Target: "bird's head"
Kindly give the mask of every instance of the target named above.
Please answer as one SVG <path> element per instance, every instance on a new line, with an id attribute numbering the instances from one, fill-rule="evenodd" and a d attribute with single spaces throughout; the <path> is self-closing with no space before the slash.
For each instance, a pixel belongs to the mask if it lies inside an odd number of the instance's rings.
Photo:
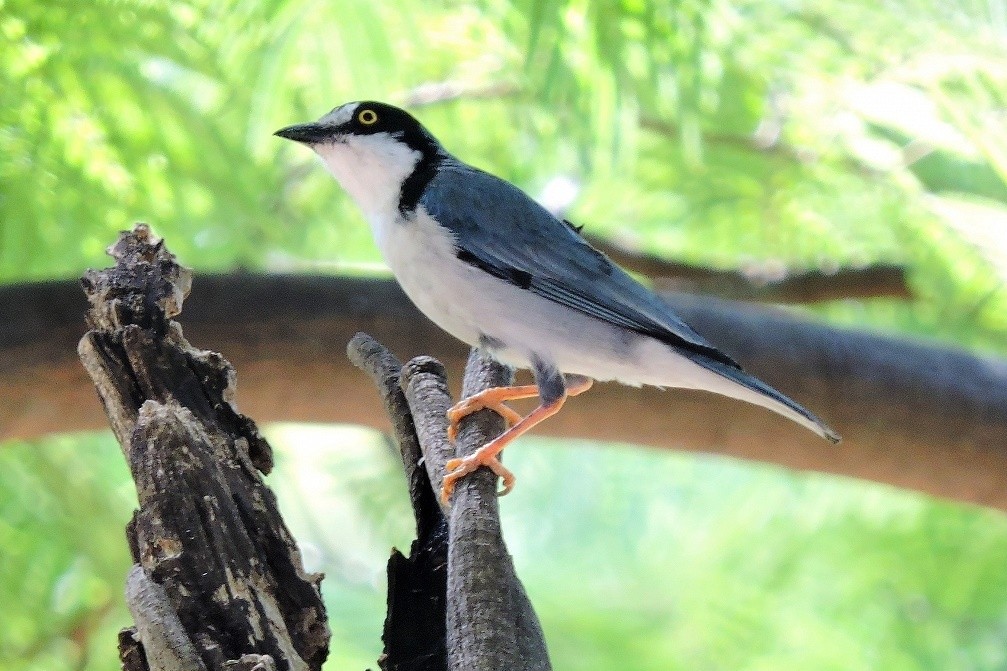
<path id="1" fill-rule="evenodd" d="M 411 176 L 419 170 L 427 170 L 445 155 L 438 141 L 410 114 L 394 106 L 372 101 L 347 103 L 334 109 L 314 122 L 292 125 L 276 131 L 275 135 L 307 145 L 320 156 L 327 168 L 367 214 L 378 212 L 390 205 L 398 206 Z"/>

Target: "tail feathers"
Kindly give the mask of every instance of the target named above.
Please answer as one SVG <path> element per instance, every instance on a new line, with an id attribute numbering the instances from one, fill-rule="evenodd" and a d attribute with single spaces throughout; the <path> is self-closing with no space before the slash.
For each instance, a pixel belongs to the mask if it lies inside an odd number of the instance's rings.
<path id="1" fill-rule="evenodd" d="M 837 433 L 807 409 L 755 377 L 721 362 L 701 356 L 692 356 L 691 360 L 703 367 L 737 384 L 732 390 L 718 390 L 718 392 L 767 408 L 802 425 L 833 443 L 839 443 L 841 439 Z"/>

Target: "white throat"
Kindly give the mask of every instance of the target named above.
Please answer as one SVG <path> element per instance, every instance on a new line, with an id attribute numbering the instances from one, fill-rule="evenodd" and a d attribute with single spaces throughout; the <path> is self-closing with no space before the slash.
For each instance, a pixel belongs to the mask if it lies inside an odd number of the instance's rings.
<path id="1" fill-rule="evenodd" d="M 421 158 L 421 154 L 386 133 L 376 133 L 372 135 L 350 135 L 336 142 L 314 145 L 313 149 L 320 157 L 328 170 L 355 201 L 369 220 L 383 216 L 391 210 L 397 210 L 403 181 L 410 175 Z"/>

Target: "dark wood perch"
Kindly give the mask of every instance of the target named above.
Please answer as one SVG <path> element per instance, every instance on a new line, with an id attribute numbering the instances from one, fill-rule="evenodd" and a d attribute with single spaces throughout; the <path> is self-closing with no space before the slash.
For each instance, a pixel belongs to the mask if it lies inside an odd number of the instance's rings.
<path id="1" fill-rule="evenodd" d="M 449 507 L 441 508 L 437 495 L 448 459 L 469 454 L 504 430 L 503 419 L 489 410 L 476 413 L 462 421 L 456 449 L 446 439 L 446 412 L 452 403 L 443 366 L 431 357 L 419 357 L 402 366 L 385 348 L 365 334 L 357 334 L 347 347 L 350 360 L 373 377 L 392 422 L 406 474 L 417 525 L 417 536 L 408 559 L 395 551 L 388 565 L 388 611 L 384 633 L 385 649 L 380 664 L 385 671 L 449 670 L 454 671 L 545 671 L 551 668 L 541 628 L 508 554 L 501 533 L 495 476 L 483 468 L 459 482 Z M 472 351 L 465 371 L 463 397 L 490 387 L 512 383 L 514 372 Z"/>
<path id="2" fill-rule="evenodd" d="M 329 632 L 319 590 L 320 574 L 305 574 L 297 548 L 262 477 L 272 466 L 271 450 L 251 420 L 235 410 L 235 376 L 230 364 L 218 354 L 192 348 L 175 320 L 190 289 L 191 276 L 144 225 L 139 225 L 110 248 L 116 267 L 88 274 L 81 280 L 90 303 L 88 329 L 77 350 L 94 383 L 136 482 L 140 506 L 126 530 L 135 565 L 127 578 L 126 597 L 135 625 L 119 634 L 120 657 L 125 671 L 227 670 L 232 671 L 313 671 L 321 668 L 328 651 Z M 443 509 L 437 496 L 447 460 L 457 455 L 446 439 L 446 409 L 452 404 L 443 365 L 426 356 L 402 366 L 383 346 L 360 333 L 347 348 L 352 362 L 369 373 L 379 388 L 400 449 L 416 520 L 417 536 L 408 557 L 394 550 L 388 565 L 388 608 L 380 667 L 386 671 L 544 671 L 550 668 L 542 631 L 502 541 L 494 475 L 484 468 L 459 482 L 451 506 Z M 488 410 L 465 418 L 458 440 L 458 455 L 469 454 L 504 429 L 502 418 Z M 462 387 L 466 394 L 512 382 L 513 372 L 472 352 Z"/>
<path id="3" fill-rule="evenodd" d="M 126 530 L 134 565 L 127 581 L 127 600 L 136 625 L 119 636 L 120 655 L 126 671 L 169 671 L 199 669 L 310 671 L 320 669 L 328 651 L 329 631 L 319 588 L 321 575 L 304 573 L 298 549 L 278 512 L 275 497 L 260 477 L 272 467 L 271 450 L 252 421 L 234 409 L 234 370 L 219 354 L 192 348 L 172 317 L 179 313 L 190 286 L 190 276 L 145 226 L 123 234 L 109 252 L 116 258 L 115 268 L 90 272 L 81 280 L 89 300 L 88 331 L 79 344 L 79 356 L 94 382 L 135 481 L 140 504 Z"/>

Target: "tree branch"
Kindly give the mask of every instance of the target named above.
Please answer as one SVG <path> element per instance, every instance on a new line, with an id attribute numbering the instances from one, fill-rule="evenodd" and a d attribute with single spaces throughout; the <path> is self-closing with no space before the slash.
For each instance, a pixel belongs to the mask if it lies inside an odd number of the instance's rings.
<path id="1" fill-rule="evenodd" d="M 564 411 L 536 430 L 541 434 L 719 453 L 787 466 L 869 479 L 963 501 L 1007 509 L 1007 362 L 944 346 L 822 325 L 759 306 L 669 293 L 668 300 L 688 322 L 756 374 L 821 415 L 843 435 L 844 442 L 835 449 L 804 430 L 760 408 L 700 392 L 632 388 L 611 384 L 599 385 L 568 403 Z M 362 328 L 397 352 L 434 354 L 454 374 L 462 369 L 468 350 L 420 315 L 393 281 L 339 277 L 239 275 L 196 277 L 199 291 L 186 302 L 186 334 L 226 350 L 241 378 L 240 407 L 264 421 L 350 422 L 388 429 L 375 399 L 357 393 L 358 373 L 343 357 L 333 356 Z M 72 354 L 81 333 L 79 316 L 86 305 L 73 282 L 0 287 L 0 388 L 0 437 L 6 439 L 104 427 L 105 421 L 89 380 Z"/>
<path id="2" fill-rule="evenodd" d="M 296 544 L 280 517 L 274 496 L 258 475 L 272 467 L 271 450 L 251 420 L 234 410 L 234 370 L 219 354 L 193 349 L 171 317 L 178 314 L 190 285 L 190 276 L 143 224 L 122 236 L 110 251 L 117 259 L 115 268 L 88 272 L 82 282 L 89 299 L 88 330 L 78 345 L 81 359 L 93 380 L 136 482 L 139 506 L 126 530 L 134 562 L 126 590 L 137 628 L 120 637 L 122 663 L 128 670 L 174 671 L 223 668 L 298 671 L 319 670 L 328 650 L 329 631 L 318 586 L 322 576 L 305 574 Z"/>
<path id="3" fill-rule="evenodd" d="M 383 634 L 384 650 L 378 662 L 383 671 L 444 671 L 448 668 L 446 619 L 448 543 L 447 520 L 443 515 L 426 470 L 422 467 L 423 455 L 415 423 L 400 380 L 404 377 L 402 364 L 379 343 L 365 334 L 357 333 L 346 346 L 349 361 L 369 375 L 377 387 L 393 427 L 393 432 L 403 463 L 416 524 L 416 538 L 407 557 L 394 549 L 387 565 L 388 599 Z M 438 368 L 443 381 L 443 368 Z"/>
<path id="4" fill-rule="evenodd" d="M 449 522 L 448 594 L 460 598 L 449 598 L 447 617 L 449 634 L 448 657 L 450 670 L 494 671 L 505 669 L 519 671 L 546 671 L 551 668 L 540 624 L 514 569 L 513 562 L 504 545 L 500 523 L 497 491 L 497 477 L 487 469 L 482 468 L 458 481 L 452 500 Z M 506 429 L 503 418 L 488 409 L 466 417 L 459 428 L 457 457 L 467 457 Z M 513 384 L 513 371 L 482 356 L 478 350 L 472 350 L 467 364 L 462 391 L 463 399 L 489 388 Z M 481 603 L 465 595 L 482 595 Z"/>
<path id="5" fill-rule="evenodd" d="M 502 537 L 496 493 L 496 476 L 482 468 L 460 481 L 447 511 L 449 518 L 447 537 L 441 532 L 442 512 L 432 501 L 445 475 L 445 462 L 457 454 L 447 439 L 446 411 L 451 404 L 443 366 L 429 357 L 416 357 L 403 368 L 382 346 L 368 336 L 357 333 L 348 346 L 349 359 L 374 379 L 390 413 L 403 457 L 418 526 L 418 536 L 408 559 L 394 552 L 389 564 L 389 607 L 385 630 L 386 649 L 380 664 L 386 670 L 449 668 L 456 671 L 547 670 L 550 666 L 541 628 L 515 572 Z M 459 434 L 457 456 L 470 454 L 505 429 L 502 418 L 487 409 L 464 419 Z M 511 383 L 513 372 L 472 351 L 466 371 L 463 395 Z M 421 444 L 426 477 L 417 476 L 418 456 L 413 445 Z M 440 522 L 423 530 L 418 521 L 433 516 Z M 423 480 L 425 492 L 412 486 Z M 401 391 L 392 382 L 398 373 Z M 442 575 L 446 558 L 446 582 Z"/>
<path id="6" fill-rule="evenodd" d="M 908 284 L 905 268 L 892 264 L 876 264 L 859 267 L 842 267 L 831 270 L 793 270 L 756 266 L 743 270 L 722 270 L 672 261 L 653 255 L 638 252 L 616 242 L 591 236 L 586 236 L 590 243 L 605 253 L 614 261 L 628 270 L 645 275 L 652 280 L 655 288 L 660 291 L 683 291 L 710 295 L 736 300 L 788 304 L 808 304 L 836 300 L 886 298 L 911 301 L 915 296 Z"/>

